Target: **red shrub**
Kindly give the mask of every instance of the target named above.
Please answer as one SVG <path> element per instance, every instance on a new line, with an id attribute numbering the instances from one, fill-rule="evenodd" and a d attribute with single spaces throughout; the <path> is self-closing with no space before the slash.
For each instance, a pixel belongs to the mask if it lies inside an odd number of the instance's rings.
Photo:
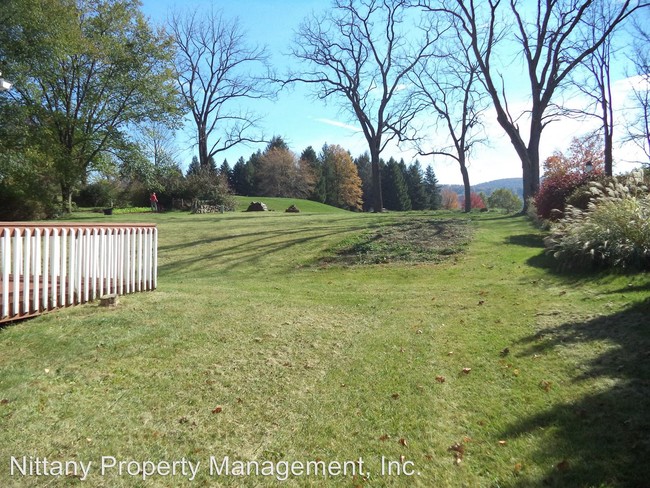
<path id="1" fill-rule="evenodd" d="M 540 218 L 546 219 L 557 220 L 563 216 L 567 197 L 571 195 L 575 189 L 584 184 L 589 178 L 587 174 L 571 173 L 555 173 L 545 177 L 540 186 L 540 190 L 535 197 L 535 205 L 537 209 L 537 213 Z"/>
<path id="2" fill-rule="evenodd" d="M 481 195 L 478 194 L 474 192 L 470 192 L 470 204 L 472 209 L 482 209 L 486 207 L 486 205 Z M 465 197 L 461 198 L 461 208 L 464 208 L 465 204 L 464 198 Z"/>

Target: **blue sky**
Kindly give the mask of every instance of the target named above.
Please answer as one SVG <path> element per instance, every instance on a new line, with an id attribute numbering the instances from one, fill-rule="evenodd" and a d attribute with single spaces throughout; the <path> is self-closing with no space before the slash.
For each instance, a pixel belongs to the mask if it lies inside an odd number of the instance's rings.
<path id="1" fill-rule="evenodd" d="M 281 136 L 295 153 L 299 153 L 310 144 L 318 153 L 324 144 L 338 144 L 347 149 L 356 157 L 368 149 L 356 122 L 349 119 L 334 99 L 325 103 L 310 96 L 309 87 L 299 85 L 291 89 L 281 92 L 277 100 L 256 102 L 255 110 L 263 117 L 263 131 L 268 140 L 275 135 Z M 320 12 L 330 4 L 325 0 L 257 0 L 178 2 L 174 0 L 143 0 L 143 12 L 155 23 L 163 23 L 171 9 L 221 9 L 227 17 L 237 17 L 252 43 L 267 45 L 272 61 L 278 73 L 283 73 L 293 61 L 287 54 L 296 29 L 302 20 L 313 11 Z M 521 176 L 521 166 L 515 152 L 496 120 L 495 114 L 490 111 L 485 116 L 486 133 L 490 141 L 489 146 L 478 149 L 472 158 L 469 169 L 471 184 L 502 178 Z M 423 166 L 432 165 L 439 181 L 446 184 L 463 182 L 456 162 L 442 157 L 418 156 L 415 150 L 408 145 L 388 147 L 382 156 L 386 160 L 392 156 L 397 159 L 404 158 L 407 164 L 417 158 Z M 549 126 L 543 134 L 541 156 L 543 160 L 555 150 L 567 149 L 572 137 L 581 135 L 593 128 L 593 121 L 563 121 Z M 241 155 L 246 159 L 259 148 L 264 148 L 263 144 L 237 147 L 217 155 L 217 165 L 226 158 L 232 167 Z M 196 151 L 192 149 L 192 126 L 188 124 L 187 129 L 178 134 L 177 142 L 181 152 L 182 163 L 186 167 Z M 630 148 L 621 147 L 615 156 L 620 161 L 615 171 L 621 172 L 631 170 L 635 165 L 623 161 L 637 159 L 637 154 Z M 622 79 L 615 84 L 615 96 L 622 104 L 629 89 L 629 81 Z M 508 74 L 515 79 L 520 75 L 521 68 L 516 65 L 508 67 Z M 510 106 L 515 109 L 519 104 L 523 110 L 526 105 L 525 100 L 510 100 Z"/>

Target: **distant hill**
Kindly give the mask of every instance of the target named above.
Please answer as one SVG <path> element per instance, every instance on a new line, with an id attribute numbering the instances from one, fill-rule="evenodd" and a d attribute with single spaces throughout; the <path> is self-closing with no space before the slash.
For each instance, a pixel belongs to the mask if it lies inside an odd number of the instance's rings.
<path id="1" fill-rule="evenodd" d="M 523 183 L 522 178 L 505 178 L 477 184 L 471 186 L 472 190 L 477 193 L 484 193 L 489 196 L 495 190 L 503 188 L 510 190 L 521 198 L 523 198 Z M 464 193 L 464 189 L 463 185 L 440 185 L 443 187 L 449 188 L 462 196 Z"/>

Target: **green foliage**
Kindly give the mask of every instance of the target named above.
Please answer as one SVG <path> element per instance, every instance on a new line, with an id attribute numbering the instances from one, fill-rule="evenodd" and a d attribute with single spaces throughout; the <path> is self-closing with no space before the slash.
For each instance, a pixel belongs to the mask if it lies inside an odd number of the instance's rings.
<path id="1" fill-rule="evenodd" d="M 184 197 L 193 200 L 199 200 L 208 202 L 212 205 L 224 205 L 226 209 L 231 210 L 235 209 L 236 204 L 225 177 L 216 173 L 209 168 L 202 168 L 196 173 L 187 176 Z"/>
<path id="2" fill-rule="evenodd" d="M 355 159 L 355 164 L 357 167 L 357 171 L 362 182 L 362 191 L 363 209 L 367 210 L 372 207 L 372 200 L 373 196 L 372 187 L 372 172 L 370 155 L 366 152 Z"/>
<path id="3" fill-rule="evenodd" d="M 391 157 L 381 171 L 382 179 L 382 190 L 384 206 L 387 210 L 402 211 L 411 210 L 411 202 L 403 170 L 399 163 Z"/>
<path id="4" fill-rule="evenodd" d="M 493 191 L 487 199 L 487 204 L 490 209 L 504 209 L 506 212 L 511 213 L 516 212 L 521 210 L 523 206 L 523 202 L 521 200 L 512 190 L 503 188 Z"/>
<path id="5" fill-rule="evenodd" d="M 618 181 L 614 180 L 604 184 L 594 182 L 589 185 L 593 196 L 585 210 L 575 207 L 567 207 L 565 217 L 551 227 L 551 235 L 546 238 L 545 243 L 548 249 L 564 266 L 571 267 L 597 265 L 631 269 L 650 269 L 650 193 L 643 179 L 641 172 L 636 172 Z"/>
<path id="6" fill-rule="evenodd" d="M 69 202 L 73 191 L 81 185 L 90 170 L 103 170 L 113 165 L 116 159 L 131 157 L 134 147 L 129 137 L 132 125 L 143 121 L 163 118 L 175 113 L 177 106 L 176 92 L 171 80 L 169 38 L 149 27 L 135 0 L 109 0 L 70 2 L 62 0 L 49 0 L 42 2 L 31 0 L 16 0 L 3 7 L 3 27 L 0 31 L 0 58 L 5 60 L 3 71 L 11 74 L 14 87 L 11 98 L 3 97 L 0 103 L 25 112 L 15 131 L 24 130 L 28 120 L 33 137 L 20 140 L 23 152 L 37 147 L 51 166 L 65 202 Z M 13 133 L 9 136 L 17 142 L 20 137 Z"/>
<path id="7" fill-rule="evenodd" d="M 432 166 L 427 166 L 425 172 L 424 181 L 425 191 L 427 195 L 428 205 L 428 209 L 437 210 L 442 208 L 442 198 L 440 186 Z"/>
<path id="8" fill-rule="evenodd" d="M 422 171 L 419 161 L 416 161 L 409 166 L 405 176 L 409 196 L 411 201 L 412 210 L 424 210 L 429 208 L 428 196 L 427 194 Z"/>
<path id="9" fill-rule="evenodd" d="M 113 207 L 118 201 L 120 190 L 119 184 L 114 180 L 104 179 L 100 179 L 83 187 L 75 199 L 75 203 L 80 207 Z"/>
<path id="10" fill-rule="evenodd" d="M 19 114 L 0 110 L 0 220 L 29 220 L 49 218 L 58 214 L 59 210 L 57 198 L 59 194 L 57 183 L 53 176 L 51 166 L 38 148 L 34 147 L 24 150 L 12 143 L 12 139 L 6 137 L 8 126 L 1 123 L 3 119 L 11 124 L 14 117 Z M 23 135 L 28 139 L 30 131 L 26 131 Z"/>

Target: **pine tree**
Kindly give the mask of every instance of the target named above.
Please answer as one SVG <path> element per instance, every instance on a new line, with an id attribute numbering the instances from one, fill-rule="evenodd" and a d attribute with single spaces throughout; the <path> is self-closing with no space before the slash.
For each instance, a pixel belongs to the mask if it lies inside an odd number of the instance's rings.
<path id="1" fill-rule="evenodd" d="M 226 180 L 230 188 L 234 188 L 233 176 L 232 171 L 226 158 L 223 162 L 219 169 L 219 175 L 223 176 Z"/>
<path id="2" fill-rule="evenodd" d="M 425 192 L 427 196 L 428 208 L 434 210 L 440 209 L 442 206 L 442 201 L 441 190 L 433 168 L 428 165 L 425 171 L 424 184 Z"/>
<path id="3" fill-rule="evenodd" d="M 363 209 L 367 211 L 372 207 L 372 199 L 373 195 L 372 190 L 372 172 L 370 155 L 366 152 L 354 160 L 357 167 L 357 170 L 362 182 L 362 189 Z"/>
<path id="4" fill-rule="evenodd" d="M 325 181 L 323 177 L 323 166 L 312 146 L 308 146 L 302 153 L 299 161 L 304 162 L 310 166 L 315 182 L 315 186 L 308 199 L 322 203 L 326 202 L 326 192 Z"/>
<path id="5" fill-rule="evenodd" d="M 412 210 L 424 210 L 429 208 L 427 195 L 424 183 L 422 170 L 419 161 L 416 160 L 407 170 L 406 176 L 406 180 L 409 196 L 411 200 Z"/>
<path id="6" fill-rule="evenodd" d="M 195 174 L 199 174 L 200 170 L 200 164 L 197 156 L 193 156 L 192 160 L 190 164 L 186 173 L 186 176 L 195 175 Z"/>
<path id="7" fill-rule="evenodd" d="M 260 195 L 260 185 L 261 185 L 259 173 L 260 162 L 263 154 L 259 149 L 258 151 L 252 154 L 251 155 L 246 164 L 247 171 L 251 184 L 250 195 Z"/>
<path id="8" fill-rule="evenodd" d="M 281 136 L 273 136 L 271 140 L 268 144 L 264 152 L 265 154 L 272 150 L 273 149 L 281 149 L 286 151 L 290 150 L 288 145 L 286 143 Z"/>
<path id="9" fill-rule="evenodd" d="M 246 162 L 244 160 L 241 156 L 232 169 L 232 186 L 235 194 L 248 196 L 251 195 L 252 185 L 252 181 L 249 174 Z"/>
<path id="10" fill-rule="evenodd" d="M 382 190 L 385 208 L 389 210 L 402 211 L 411 210 L 411 203 L 403 171 L 400 165 L 391 157 L 386 166 L 382 170 Z"/>
<path id="11" fill-rule="evenodd" d="M 213 157 L 209 157 L 208 162 L 208 168 L 210 173 L 215 175 L 218 174 L 218 171 L 216 163 Z"/>

